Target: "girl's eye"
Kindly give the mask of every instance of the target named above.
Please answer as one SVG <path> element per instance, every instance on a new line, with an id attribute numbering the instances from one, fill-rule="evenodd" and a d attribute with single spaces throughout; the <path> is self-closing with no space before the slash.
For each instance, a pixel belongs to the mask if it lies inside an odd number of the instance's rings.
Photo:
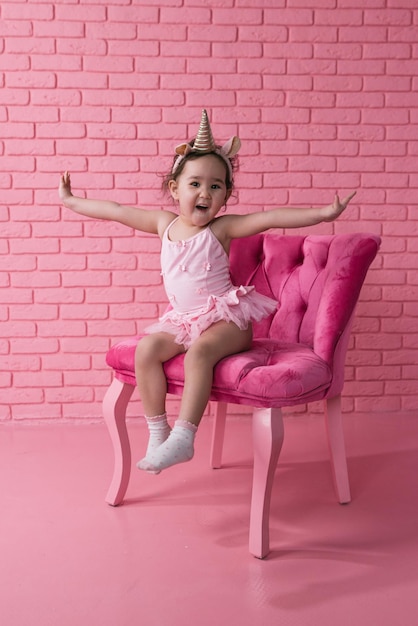
<path id="1" fill-rule="evenodd" d="M 213 186 L 212 184 L 212 189 L 220 189 L 220 185 L 214 184 Z"/>
<path id="2" fill-rule="evenodd" d="M 191 186 L 198 187 L 199 185 L 200 184 L 196 181 L 193 181 L 191 184 Z"/>

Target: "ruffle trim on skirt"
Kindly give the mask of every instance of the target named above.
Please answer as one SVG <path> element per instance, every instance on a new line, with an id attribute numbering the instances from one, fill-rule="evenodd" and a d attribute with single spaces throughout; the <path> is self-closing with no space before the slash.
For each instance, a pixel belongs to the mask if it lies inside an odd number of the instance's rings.
<path id="1" fill-rule="evenodd" d="M 174 335 L 176 343 L 183 345 L 187 349 L 208 328 L 213 324 L 222 320 L 235 323 L 242 330 L 246 329 L 250 322 L 257 322 L 271 314 L 277 309 L 277 301 L 257 292 L 253 286 L 241 286 L 234 288 L 222 296 L 209 296 L 206 307 L 187 313 L 180 313 L 173 310 L 168 311 L 155 323 L 147 327 L 144 332 L 148 334 L 159 332 L 165 332 Z"/>

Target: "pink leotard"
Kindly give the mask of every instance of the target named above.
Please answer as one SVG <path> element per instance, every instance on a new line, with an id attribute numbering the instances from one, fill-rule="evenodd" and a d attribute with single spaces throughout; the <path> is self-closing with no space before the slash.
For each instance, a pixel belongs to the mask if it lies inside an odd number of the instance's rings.
<path id="1" fill-rule="evenodd" d="M 162 273 L 165 289 L 171 306 L 158 321 L 145 329 L 145 333 L 166 332 L 175 336 L 176 343 L 183 344 L 186 349 L 213 323 L 223 320 L 234 323 L 241 329 L 246 329 L 250 321 L 258 321 L 276 310 L 278 302 L 257 292 L 253 286 L 234 286 L 231 281 L 229 267 L 229 259 L 223 247 L 209 226 L 189 239 L 174 242 L 169 239 L 169 233 L 173 220 L 164 233 L 162 238 L 161 261 Z"/>

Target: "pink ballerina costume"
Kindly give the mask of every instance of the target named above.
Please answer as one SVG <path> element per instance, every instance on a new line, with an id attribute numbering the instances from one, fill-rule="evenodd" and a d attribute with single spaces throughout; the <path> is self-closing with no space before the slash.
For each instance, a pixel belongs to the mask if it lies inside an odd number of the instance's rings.
<path id="1" fill-rule="evenodd" d="M 158 322 L 145 329 L 145 333 L 166 332 L 175 336 L 176 343 L 183 344 L 186 349 L 211 325 L 222 320 L 235 323 L 241 330 L 246 329 L 251 321 L 258 321 L 274 312 L 277 307 L 277 302 L 257 292 L 253 286 L 234 286 L 231 281 L 229 269 L 229 259 L 223 247 L 212 231 L 210 225 L 189 239 L 175 242 L 171 241 L 169 235 L 174 219 L 166 230 L 162 239 L 161 262 L 163 279 L 166 292 L 172 308 L 165 312 Z"/>

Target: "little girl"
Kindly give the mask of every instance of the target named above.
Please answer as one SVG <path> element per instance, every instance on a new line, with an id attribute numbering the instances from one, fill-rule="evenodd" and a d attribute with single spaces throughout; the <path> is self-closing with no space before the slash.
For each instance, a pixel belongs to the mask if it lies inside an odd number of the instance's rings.
<path id="1" fill-rule="evenodd" d="M 253 286 L 234 286 L 230 279 L 228 256 L 231 240 L 249 236 L 273 228 L 298 228 L 336 219 L 345 209 L 355 192 L 340 201 L 337 193 L 332 204 L 319 208 L 281 208 L 243 215 L 229 214 L 218 215 L 229 199 L 233 186 L 233 159 L 240 147 L 240 140 L 235 136 L 220 148 L 214 141 L 206 112 L 203 111 L 198 133 L 194 141 L 178 146 L 172 169 L 165 180 L 165 187 L 177 205 L 178 215 L 172 211 L 139 209 L 121 205 L 114 202 L 88 199 L 74 196 L 71 191 L 70 175 L 66 172 L 60 179 L 59 196 L 65 206 L 84 216 L 114 221 L 144 232 L 158 234 L 162 241 L 161 262 L 163 280 L 171 307 L 157 322 L 145 330 L 145 336 L 139 340 L 135 357 L 136 378 L 150 434 L 145 456 L 137 465 L 140 469 L 157 474 L 163 469 L 192 459 L 194 452 L 194 438 L 210 395 L 214 367 L 221 358 L 249 349 L 252 341 L 251 323 L 271 314 L 277 306 L 276 302 L 256 292 Z M 180 353 L 184 353 L 184 389 L 178 418 L 172 430 L 168 423 L 165 406 L 167 388 L 163 364 Z"/>

